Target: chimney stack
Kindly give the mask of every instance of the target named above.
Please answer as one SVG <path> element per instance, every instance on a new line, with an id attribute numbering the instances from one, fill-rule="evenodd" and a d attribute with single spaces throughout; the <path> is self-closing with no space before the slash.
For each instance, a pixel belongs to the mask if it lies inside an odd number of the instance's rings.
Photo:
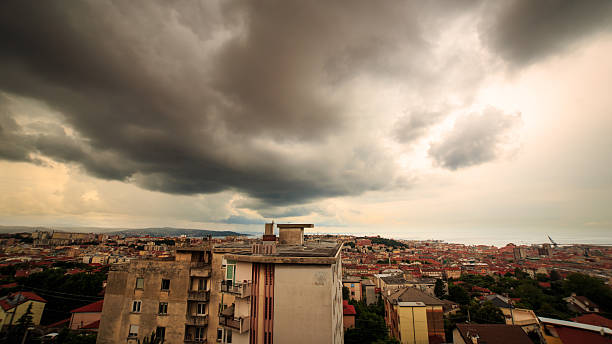
<path id="1" fill-rule="evenodd" d="M 276 242 L 276 237 L 274 234 L 274 222 L 270 223 L 266 223 L 265 225 L 265 229 L 263 237 L 263 241 L 266 242 Z"/>

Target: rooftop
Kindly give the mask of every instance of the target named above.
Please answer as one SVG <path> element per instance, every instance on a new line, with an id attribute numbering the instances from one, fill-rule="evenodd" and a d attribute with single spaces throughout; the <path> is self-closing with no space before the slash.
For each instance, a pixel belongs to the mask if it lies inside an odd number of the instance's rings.
<path id="1" fill-rule="evenodd" d="M 226 252 L 225 257 L 232 260 L 265 263 L 283 263 L 306 264 L 333 264 L 339 256 L 340 250 L 342 243 L 337 241 L 321 240 L 319 241 L 309 241 L 304 243 L 304 245 L 276 245 L 275 252 L 268 254 L 254 254 L 252 251 L 253 242 L 237 242 L 215 246 L 213 251 L 218 252 Z M 261 240 L 254 243 L 261 244 Z"/>
<path id="2" fill-rule="evenodd" d="M 492 324 L 457 324 L 457 328 L 466 343 L 473 343 L 472 338 L 477 338 L 475 343 L 486 343 L 509 344 L 534 344 L 525 333 L 520 326 L 516 325 Z"/>
<path id="3" fill-rule="evenodd" d="M 426 305 L 441 305 L 445 304 L 441 300 L 431 296 L 415 288 L 409 287 L 405 287 L 398 290 L 390 294 L 387 298 L 391 302 L 395 304 L 399 304 L 411 302 L 412 303 L 416 302 L 420 302 Z"/>

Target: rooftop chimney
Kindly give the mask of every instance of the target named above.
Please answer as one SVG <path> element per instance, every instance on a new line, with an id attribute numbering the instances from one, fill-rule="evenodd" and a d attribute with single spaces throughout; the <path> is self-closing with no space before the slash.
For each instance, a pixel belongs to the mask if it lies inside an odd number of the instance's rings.
<path id="1" fill-rule="evenodd" d="M 274 234 L 274 222 L 270 223 L 266 223 L 265 225 L 265 229 L 263 237 L 263 241 L 266 242 L 276 242 L 276 237 Z"/>
<path id="2" fill-rule="evenodd" d="M 265 230 L 264 235 L 274 235 L 274 222 L 270 223 L 266 223 L 265 226 Z"/>

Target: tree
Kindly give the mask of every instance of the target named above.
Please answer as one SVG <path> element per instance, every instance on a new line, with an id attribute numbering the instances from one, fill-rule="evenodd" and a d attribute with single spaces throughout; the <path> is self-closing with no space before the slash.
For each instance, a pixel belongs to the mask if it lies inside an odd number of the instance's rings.
<path id="1" fill-rule="evenodd" d="M 476 304 L 471 306 L 470 309 L 472 319 L 479 323 L 497 323 L 501 324 L 505 323 L 505 319 L 503 314 L 497 306 L 493 305 L 489 300 L 481 304 Z"/>
<path id="2" fill-rule="evenodd" d="M 444 283 L 441 279 L 436 279 L 436 281 L 434 289 L 434 293 L 436 297 L 441 298 L 446 294 Z"/>
<path id="3" fill-rule="evenodd" d="M 20 343 L 27 334 L 28 329 L 33 327 L 34 325 L 32 318 L 32 313 L 31 309 L 33 304 L 30 302 L 26 311 L 9 330 L 7 336 L 5 343 Z"/>
<path id="4" fill-rule="evenodd" d="M 556 270 L 552 270 L 550 273 L 550 280 L 553 281 L 557 281 L 561 279 L 561 277 L 560 273 Z"/>
<path id="5" fill-rule="evenodd" d="M 453 285 L 449 286 L 449 299 L 462 305 L 467 305 L 470 301 L 470 297 L 466 290 L 462 287 L 457 285 Z"/>
<path id="6" fill-rule="evenodd" d="M 350 296 L 350 291 L 347 287 L 343 286 L 342 289 L 342 294 L 343 300 L 349 300 Z"/>

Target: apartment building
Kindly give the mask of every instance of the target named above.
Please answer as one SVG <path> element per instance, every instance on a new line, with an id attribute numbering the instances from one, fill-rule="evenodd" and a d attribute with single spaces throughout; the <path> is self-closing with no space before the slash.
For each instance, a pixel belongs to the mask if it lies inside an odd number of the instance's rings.
<path id="1" fill-rule="evenodd" d="M 211 246 L 205 245 L 201 247 L 188 247 L 178 248 L 174 260 L 155 260 L 149 259 L 133 260 L 127 264 L 113 265 L 109 273 L 99 330 L 97 344 L 122 343 L 137 343 L 153 333 L 164 338 L 166 343 L 205 343 L 208 335 L 211 264 Z"/>
<path id="2" fill-rule="evenodd" d="M 250 246 L 237 243 L 230 245 L 222 245 L 213 249 L 213 264 L 217 255 L 222 256 L 223 279 L 220 284 L 220 306 L 218 318 L 217 340 L 223 343 L 246 343 L 257 344 L 288 343 L 343 343 L 343 325 L 342 282 L 340 252 L 342 244 L 335 241 L 304 241 L 304 228 L 312 228 L 313 224 L 278 224 L 278 243 L 274 234 L 274 224 L 267 224 L 262 242 Z"/>
<path id="3" fill-rule="evenodd" d="M 274 235 L 274 224 L 267 224 L 263 240 L 235 241 L 215 246 L 189 247 L 178 248 L 174 259 L 164 260 L 140 259 L 112 266 L 108 279 L 97 343 L 104 344 L 128 342 L 135 344 L 154 333 L 165 338 L 165 343 L 244 343 L 261 344 L 284 343 L 343 343 L 342 272 L 340 254 L 342 244 L 336 241 L 315 240 L 304 242 L 304 228 L 313 228 L 311 224 L 277 225 L 279 236 Z"/>
<path id="4" fill-rule="evenodd" d="M 390 334 L 403 344 L 440 343 L 445 342 L 443 311 L 444 302 L 422 291 L 412 287 L 403 287 L 395 290 L 390 289 L 386 289 L 383 297 L 385 302 L 385 320 L 390 330 Z"/>

